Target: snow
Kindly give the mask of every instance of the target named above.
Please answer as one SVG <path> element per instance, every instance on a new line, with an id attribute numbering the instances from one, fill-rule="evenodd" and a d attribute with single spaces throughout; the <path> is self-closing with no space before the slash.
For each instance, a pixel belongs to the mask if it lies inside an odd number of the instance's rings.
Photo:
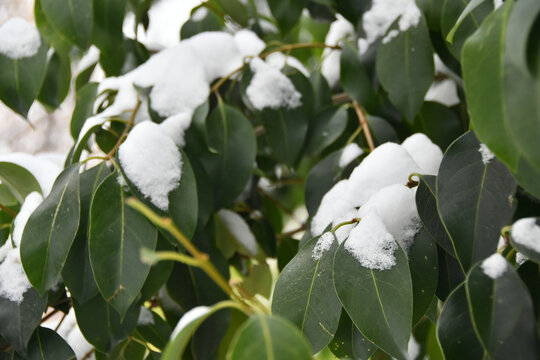
<path id="1" fill-rule="evenodd" d="M 254 73 L 253 77 L 246 91 L 247 96 L 254 107 L 258 110 L 262 110 L 265 108 L 277 109 L 284 108 L 294 109 L 302 105 L 301 100 L 302 95 L 298 92 L 289 78 L 278 70 L 258 58 L 254 58 L 250 63 L 251 68 Z"/>
<path id="2" fill-rule="evenodd" d="M 537 219 L 530 217 L 528 218 L 523 218 L 515 222 L 512 226 L 511 235 L 513 242 L 519 245 L 523 246 L 536 252 L 540 254 L 540 227 L 537 223 Z"/>
<path id="3" fill-rule="evenodd" d="M 191 19 L 196 22 L 202 21 L 208 14 L 208 11 L 206 7 L 200 7 L 191 15 Z"/>
<path id="4" fill-rule="evenodd" d="M 62 168 L 56 164 L 43 158 L 39 158 L 35 156 L 23 153 L 13 153 L 0 156 L 0 162 L 8 162 L 13 163 L 22 167 L 29 171 L 35 178 L 39 184 L 45 197 L 49 194 L 56 179 L 62 170 Z"/>
<path id="5" fill-rule="evenodd" d="M 354 38 L 356 34 L 354 27 L 350 22 L 345 19 L 342 15 L 338 14 L 336 20 L 331 25 L 325 39 L 325 44 L 333 46 L 342 44 L 343 40 Z M 340 59 L 341 51 L 336 49 L 332 49 L 326 48 L 323 53 L 323 61 L 321 67 L 321 71 L 323 75 L 327 80 L 330 86 L 333 87 L 339 83 L 340 75 Z"/>
<path id="6" fill-rule="evenodd" d="M 421 222 L 417 210 L 415 200 L 415 190 L 411 189 L 404 185 L 399 184 L 395 184 L 384 188 L 373 195 L 360 209 L 358 215 L 362 220 L 372 214 L 376 214 L 383 223 L 387 230 L 407 253 L 414 240 L 415 235 L 421 227 Z"/>
<path id="7" fill-rule="evenodd" d="M 1 26 L 0 27 L 0 53 L 12 59 L 20 59 L 30 57 L 36 55 L 41 45 L 41 38 L 39 33 L 35 26 L 32 25 L 25 20 L 19 17 L 13 17 Z"/>
<path id="8" fill-rule="evenodd" d="M 433 175 L 437 175 L 439 167 L 443 157 L 443 154 L 440 148 L 436 145 L 425 135 L 421 133 L 417 133 L 412 135 L 403 141 L 402 146 L 409 153 L 413 159 L 419 166 L 422 174 Z"/>
<path id="9" fill-rule="evenodd" d="M 258 246 L 255 237 L 249 227 L 245 220 L 236 213 L 232 211 L 225 209 L 221 209 L 218 213 L 218 215 L 225 225 L 229 230 L 231 234 L 249 253 L 251 255 L 255 256 L 258 251 Z"/>
<path id="10" fill-rule="evenodd" d="M 334 241 L 335 237 L 333 233 L 331 232 L 326 232 L 321 235 L 312 251 L 312 256 L 313 260 L 317 261 L 321 258 L 324 253 L 330 249 Z"/>
<path id="11" fill-rule="evenodd" d="M 415 359 L 420 355 L 421 351 L 421 347 L 419 343 L 418 343 L 413 335 L 411 335 L 409 339 L 408 346 L 408 354 L 410 359 Z"/>
<path id="12" fill-rule="evenodd" d="M 13 248 L 11 240 L 8 238 L 5 244 L 0 248 L 0 252 L 3 256 L 3 260 L 0 256 L 1 265 L 0 263 L 0 296 L 7 299 L 12 302 L 21 303 L 27 290 L 30 289 L 31 285 L 26 276 L 21 262 L 19 248 Z"/>
<path id="13" fill-rule="evenodd" d="M 355 143 L 351 143 L 346 146 L 342 151 L 339 161 L 339 166 L 340 168 L 344 168 L 348 165 L 359 156 L 363 154 L 363 150 Z"/>
<path id="14" fill-rule="evenodd" d="M 446 79 L 434 82 L 428 90 L 424 98 L 425 101 L 431 101 L 439 103 L 448 107 L 451 107 L 460 103 L 460 100 L 458 96 L 456 82 L 450 79 Z"/>
<path id="15" fill-rule="evenodd" d="M 13 225 L 12 241 L 16 247 L 20 246 L 24 228 L 29 218 L 35 209 L 40 205 L 43 200 L 42 195 L 37 192 L 32 192 L 26 197 L 22 206 L 20 210 L 14 220 Z"/>
<path id="16" fill-rule="evenodd" d="M 493 0 L 494 8 L 496 9 L 501 6 L 503 5 L 503 0 Z"/>
<path id="17" fill-rule="evenodd" d="M 284 54 L 280 52 L 276 52 L 268 55 L 265 59 L 266 63 L 275 68 L 280 70 L 286 66 L 289 66 L 301 72 L 304 76 L 308 77 L 310 76 L 309 72 L 300 61 L 296 58 L 292 56 Z"/>
<path id="18" fill-rule="evenodd" d="M 524 264 L 528 259 L 529 258 L 520 252 L 518 252 L 517 251 L 515 261 L 516 259 L 516 264 L 520 266 Z"/>
<path id="19" fill-rule="evenodd" d="M 182 161 L 181 154 L 175 143 L 164 133 L 160 126 L 149 121 L 145 121 L 136 125 L 131 131 L 125 141 L 120 147 L 118 153 L 121 166 L 126 176 L 141 192 L 147 198 L 157 207 L 164 211 L 168 210 L 169 203 L 168 194 L 179 185 L 181 177 Z"/>
<path id="20" fill-rule="evenodd" d="M 147 308 L 143 306 L 141 306 L 139 315 L 137 325 L 142 326 L 149 325 L 153 325 L 154 323 L 154 319 L 152 313 L 152 311 Z"/>
<path id="21" fill-rule="evenodd" d="M 486 165 L 495 157 L 494 153 L 484 144 L 480 144 L 480 146 L 478 150 L 480 153 L 482 157 L 482 162 Z"/>
<path id="22" fill-rule="evenodd" d="M 370 212 L 361 220 L 359 224 L 354 227 L 345 243 L 345 249 L 351 253 L 360 263 L 364 267 L 371 269 L 382 270 L 387 270 L 392 268 L 396 263 L 394 252 L 399 248 L 392 235 L 389 233 L 381 219 L 375 213 Z"/>
<path id="23" fill-rule="evenodd" d="M 90 67 L 98 62 L 100 57 L 100 50 L 94 45 L 92 45 L 81 59 L 77 65 L 78 71 L 79 73 Z"/>
<path id="24" fill-rule="evenodd" d="M 421 18 L 421 13 L 414 0 L 373 0 L 371 8 L 363 14 L 362 22 L 366 37 L 359 42 L 360 54 L 364 54 L 368 47 L 387 32 L 389 28 L 395 20 L 399 18 L 398 25 L 399 31 L 403 32 L 407 30 L 411 27 L 417 26 Z M 391 31 L 383 40 L 383 44 L 389 42 L 394 37 L 398 35 L 395 31 Z"/>
<path id="25" fill-rule="evenodd" d="M 184 314 L 180 319 L 170 336 L 171 341 L 187 326 L 199 318 L 204 316 L 210 312 L 211 308 L 206 306 L 197 306 Z"/>
<path id="26" fill-rule="evenodd" d="M 504 257 L 500 253 L 495 253 L 486 259 L 481 263 L 481 267 L 484 273 L 492 279 L 496 279 L 503 275 L 508 268 L 508 264 Z"/>
<path id="27" fill-rule="evenodd" d="M 60 336 L 66 341 L 73 350 L 78 360 L 85 359 L 85 356 L 93 350 L 93 346 L 85 339 L 77 324 L 75 313 L 72 307 L 60 325 L 57 331 Z M 96 357 L 91 357 L 86 359 L 93 359 Z"/>
<path id="28" fill-rule="evenodd" d="M 256 56 L 264 50 L 266 46 L 265 42 L 258 37 L 253 31 L 245 29 L 241 29 L 234 34 L 234 40 L 240 52 L 242 58 L 250 56 Z"/>
<path id="29" fill-rule="evenodd" d="M 170 117 L 161 123 L 159 125 L 164 132 L 172 139 L 177 146 L 183 147 L 185 144 L 185 132 L 189 127 L 191 123 L 192 119 L 192 112 L 183 112 Z"/>

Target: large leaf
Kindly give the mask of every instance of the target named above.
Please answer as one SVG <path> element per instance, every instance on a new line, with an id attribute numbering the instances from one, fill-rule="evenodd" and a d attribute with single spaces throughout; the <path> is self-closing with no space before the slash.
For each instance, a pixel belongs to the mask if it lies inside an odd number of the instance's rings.
<path id="1" fill-rule="evenodd" d="M 133 331 L 137 324 L 140 308 L 138 304 L 133 304 L 126 313 L 122 320 L 116 310 L 104 300 L 100 293 L 82 304 L 78 303 L 76 300 L 72 300 L 78 325 L 82 333 L 88 342 L 95 346 L 100 351 L 107 352 L 115 345 L 129 336 Z"/>
<path id="2" fill-rule="evenodd" d="M 18 353 L 22 355 L 26 354 L 27 345 L 35 329 L 39 324 L 43 313 L 46 307 L 47 300 L 46 296 L 40 297 L 38 292 L 32 288 L 25 293 L 21 303 L 12 302 L 0 296 L 0 335 L 6 339 L 9 343 Z"/>
<path id="3" fill-rule="evenodd" d="M 62 272 L 62 277 L 71 294 L 79 303 L 83 303 L 96 295 L 98 291 L 90 263 L 88 245 L 88 222 L 90 214 L 90 206 L 92 197 L 98 186 L 110 173 L 105 162 L 80 174 L 80 191 L 81 213 L 79 228 Z"/>
<path id="4" fill-rule="evenodd" d="M 10 58 L 3 54 L 0 54 L 0 85 L 0 100 L 14 111 L 26 117 L 31 105 L 38 95 L 46 73 L 47 61 L 47 45 L 41 38 L 41 44 L 36 54 L 30 57 L 15 59 Z"/>
<path id="5" fill-rule="evenodd" d="M 512 6 L 512 2 L 506 2 L 503 7 L 488 17 L 479 29 L 464 43 L 462 55 L 462 61 L 464 84 L 468 105 L 468 109 L 475 132 L 480 140 L 486 144 L 500 159 L 512 169 L 516 169 L 520 153 L 513 143 L 512 139 L 509 135 L 510 118 L 506 104 L 507 100 L 504 93 L 504 79 L 506 70 L 503 56 L 506 46 L 506 40 L 505 35 L 509 16 Z"/>
<path id="6" fill-rule="evenodd" d="M 79 175 L 79 164 L 75 164 L 62 172 L 55 182 L 49 195 L 36 209 L 30 217 L 24 229 L 20 248 L 22 264 L 29 280 L 36 289 L 42 294 L 56 284 L 61 272 L 78 229 L 80 220 Z"/>
<path id="7" fill-rule="evenodd" d="M 216 150 L 218 154 L 209 154 L 202 161 L 213 183 L 214 195 L 214 207 L 218 209 L 230 204 L 242 191 L 251 176 L 254 164 L 256 149 L 255 135 L 252 126 L 242 113 L 227 105 L 220 103 L 207 119 L 208 139 L 210 147 Z"/>
<path id="8" fill-rule="evenodd" d="M 28 360 L 72 360 L 76 359 L 75 353 L 62 337 L 59 334 L 52 330 L 44 327 L 39 327 L 32 337 L 28 346 Z"/>
<path id="9" fill-rule="evenodd" d="M 390 269 L 384 270 L 370 269 L 363 266 L 345 247 L 346 240 L 340 246 L 335 254 L 333 266 L 334 270 L 334 284 L 339 298 L 345 309 L 358 329 L 362 332 L 362 334 L 380 348 L 397 359 L 407 359 L 407 346 L 411 329 L 413 300 L 411 277 L 406 255 L 402 249 L 398 248 L 394 253 L 396 264 Z"/>
<path id="10" fill-rule="evenodd" d="M 418 24 L 399 34 L 387 42 L 383 41 L 377 53 L 376 64 L 377 74 L 382 85 L 389 94 L 390 100 L 405 118 L 412 121 L 420 109 L 427 91 L 433 82 L 434 74 L 433 52 L 427 27 L 423 16 Z M 390 31 L 397 31 L 398 24 L 394 23 Z"/>
<path id="11" fill-rule="evenodd" d="M 473 132 L 468 132 L 453 143 L 446 153 L 442 161 L 437 179 L 437 204 L 440 216 L 451 238 L 456 255 L 464 271 L 468 271 L 475 262 L 483 259 L 495 252 L 501 229 L 510 222 L 513 211 L 513 204 L 512 197 L 516 188 L 515 180 L 505 166 L 495 158 L 489 159 L 483 159 L 484 155 L 480 151 L 480 144 Z"/>
<path id="12" fill-rule="evenodd" d="M 282 271 L 275 287 L 272 304 L 272 312 L 289 320 L 310 340 L 313 349 L 316 354 L 330 342 L 337 329 L 341 312 L 341 304 L 335 292 L 332 276 L 332 265 L 334 253 L 339 245 L 332 234 L 333 241 L 330 247 L 320 254 L 316 254 L 315 246 L 321 237 L 315 237 L 308 241 Z"/>
<path id="13" fill-rule="evenodd" d="M 90 212 L 89 243 L 90 261 L 98 287 L 102 295 L 123 316 L 138 295 L 150 270 L 150 265 L 140 261 L 140 251 L 143 247 L 154 250 L 157 240 L 157 231 L 144 216 L 125 204 L 125 195 L 121 185 L 117 181 L 117 173 L 112 173 L 98 187 L 93 197 Z"/>
<path id="14" fill-rule="evenodd" d="M 452 291 L 458 287 L 465 279 L 465 275 L 457 259 L 444 250 L 439 246 L 437 251 L 438 259 L 438 267 L 439 269 L 436 294 L 440 300 L 445 301 Z"/>
<path id="15" fill-rule="evenodd" d="M 63 39 L 84 49 L 88 46 L 90 42 L 93 23 L 93 14 L 92 1 L 84 0 L 40 0 L 42 10 L 44 15 L 50 24 Z"/>
<path id="16" fill-rule="evenodd" d="M 337 358 L 368 359 L 378 348 L 360 333 L 347 314 L 346 311 L 342 311 L 342 312 L 337 330 L 331 342 L 328 347 Z"/>
<path id="17" fill-rule="evenodd" d="M 243 360 L 261 359 L 261 360 L 284 359 L 307 360 L 312 358 L 312 353 L 309 344 L 293 325 L 279 317 L 266 315 L 256 315 L 251 318 L 237 333 L 235 338 L 232 343 L 226 359 Z"/>
<path id="18" fill-rule="evenodd" d="M 446 359 L 476 360 L 483 359 L 484 351 L 475 333 L 469 311 L 465 287 L 463 284 L 453 292 L 447 300 L 443 308 L 437 323 L 437 337 L 444 353 Z"/>
<path id="19" fill-rule="evenodd" d="M 532 302 L 526 287 L 521 281 L 517 273 L 501 255 L 497 254 L 473 267 L 467 278 L 466 287 L 472 320 L 480 340 L 490 357 L 496 359 L 506 359 L 510 358 L 523 359 L 540 359 L 540 344 L 537 334 L 537 329 Z M 486 275 L 493 269 L 492 264 L 499 266 L 495 269 L 503 273 Z M 488 272 L 483 268 L 488 267 Z"/>
<path id="20" fill-rule="evenodd" d="M 39 193 L 43 192 L 39 184 L 33 175 L 26 169 L 20 166 L 10 162 L 0 162 L 0 181 L 8 188 L 19 203 L 23 203 L 27 195 L 35 191 Z"/>
<path id="21" fill-rule="evenodd" d="M 120 75 L 126 56 L 126 51 L 123 40 L 122 24 L 126 13 L 127 0 L 93 0 L 94 20 L 92 32 L 92 41 L 101 51 L 100 63 L 107 75 Z"/>
<path id="22" fill-rule="evenodd" d="M 268 5 L 281 30 L 285 33 L 292 29 L 297 24 L 302 12 L 308 1 L 306 0 L 268 0 Z"/>

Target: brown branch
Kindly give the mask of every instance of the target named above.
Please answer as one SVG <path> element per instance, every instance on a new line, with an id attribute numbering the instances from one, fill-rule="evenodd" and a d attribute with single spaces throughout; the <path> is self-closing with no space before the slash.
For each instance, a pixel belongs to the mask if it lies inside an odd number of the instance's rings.
<path id="1" fill-rule="evenodd" d="M 105 157 L 108 160 L 112 159 L 112 158 L 120 146 L 126 138 L 132 126 L 133 126 L 136 115 L 141 105 L 141 101 L 138 99 L 135 107 L 126 126 L 126 127 L 115 145 L 109 152 Z"/>
<path id="2" fill-rule="evenodd" d="M 92 349 L 86 353 L 82 359 L 83 360 L 88 360 L 92 355 L 95 351 L 95 348 Z"/>
<path id="3" fill-rule="evenodd" d="M 364 133 L 364 135 L 368 144 L 370 151 L 373 151 L 375 147 L 374 145 L 373 138 L 372 138 L 366 118 L 359 104 L 355 101 L 352 102 L 353 106 L 359 120 L 359 121 Z"/>
<path id="4" fill-rule="evenodd" d="M 0 209 L 4 211 L 8 214 L 13 217 L 16 217 L 17 215 L 18 214 L 6 206 L 0 203 Z"/>
<path id="5" fill-rule="evenodd" d="M 50 312 L 50 313 L 46 315 L 42 318 L 40 323 L 42 323 L 48 320 L 52 317 L 61 310 L 56 309 Z"/>

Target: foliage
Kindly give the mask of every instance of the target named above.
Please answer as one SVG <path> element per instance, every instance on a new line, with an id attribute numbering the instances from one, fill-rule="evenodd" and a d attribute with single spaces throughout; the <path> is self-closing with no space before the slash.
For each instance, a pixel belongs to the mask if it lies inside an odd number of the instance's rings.
<path id="1" fill-rule="evenodd" d="M 0 359 L 88 359 L 307 359 L 311 358 L 398 359 L 540 359 L 538 328 L 540 317 L 540 227 L 534 217 L 540 216 L 540 46 L 540 3 L 536 0 L 477 1 L 415 0 L 420 11 L 416 22 L 405 28 L 398 17 L 376 38 L 369 40 L 368 12 L 383 0 L 208 0 L 197 7 L 181 30 L 182 44 L 207 31 L 251 30 L 265 43 L 256 54 L 244 56 L 239 66 L 211 79 L 206 98 L 188 113 L 187 125 L 172 150 L 181 161 L 173 170 L 160 146 L 172 141 L 158 132 L 176 113 L 162 113 L 154 96 L 158 86 L 106 87 L 162 53 L 122 34 L 122 21 L 131 12 L 141 33 L 147 26 L 152 0 L 35 0 L 35 19 L 42 45 L 30 57 L 13 58 L 0 51 L 0 101 L 25 118 L 34 100 L 51 110 L 61 106 L 71 88 L 77 95 L 70 130 L 75 142 L 52 189 L 45 188 L 32 168 L 8 160 L 0 162 L 0 271 L 7 271 L 9 261 L 19 262 L 31 286 L 18 299 L 1 290 L 11 284 L 0 272 Z M 282 83 L 277 93 L 251 94 L 258 76 L 277 54 L 280 73 L 258 91 Z M 85 340 L 41 326 L 57 312 L 75 322 Z M 386 142 L 400 143 L 416 132 L 423 133 L 445 153 L 436 161 L 431 158 L 432 145 L 415 150 L 411 138 L 392 149 Z M 217 45 L 198 54 L 214 54 L 217 58 L 197 58 L 216 67 L 228 62 Z M 155 122 L 145 135 L 150 140 L 133 143 L 140 118 Z M 383 198 L 382 191 L 398 188 L 413 201 L 405 208 L 397 197 Z M 391 224 L 410 210 L 417 221 L 395 231 Z M 84 68 L 71 72 L 82 57 L 98 48 L 100 55 Z M 141 179 L 135 176 L 130 161 L 149 158 Z M 134 95 L 129 110 L 112 111 L 130 90 Z M 159 203 L 147 191 L 172 184 Z M 435 94 L 445 84 L 455 88 L 453 99 Z M 323 206 L 331 207 L 324 231 L 318 229 Z M 108 77 L 100 84 L 89 80 L 99 66 Z M 29 194 L 44 194 L 44 201 L 30 210 Z M 258 104 L 287 93 L 277 106 Z M 352 204 L 353 213 L 339 214 L 341 203 Z M 331 197 L 340 187 L 346 190 L 340 197 Z M 334 40 L 338 22 L 343 30 Z M 128 159 L 128 147 L 138 155 Z M 338 75 L 332 80 L 327 66 Z M 383 151 L 397 151 L 384 158 Z"/>

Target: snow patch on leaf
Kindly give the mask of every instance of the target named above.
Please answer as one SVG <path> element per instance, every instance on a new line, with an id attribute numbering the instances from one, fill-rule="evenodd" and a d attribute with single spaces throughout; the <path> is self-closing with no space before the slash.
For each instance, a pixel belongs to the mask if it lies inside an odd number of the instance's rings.
<path id="1" fill-rule="evenodd" d="M 247 224 L 244 219 L 234 212 L 226 209 L 223 209 L 218 212 L 218 215 L 225 225 L 229 230 L 231 234 L 251 255 L 255 256 L 258 251 L 258 246 L 255 237 Z"/>
<path id="2" fill-rule="evenodd" d="M 495 253 L 486 259 L 481 263 L 481 267 L 484 273 L 492 279 L 496 279 L 502 276 L 507 269 L 508 268 L 508 264 L 504 257 L 500 253 Z"/>
<path id="3" fill-rule="evenodd" d="M 154 323 L 154 319 L 152 313 L 152 311 L 147 308 L 143 306 L 141 306 L 139 315 L 137 323 L 137 325 L 142 326 L 149 325 L 153 325 Z"/>
<path id="4" fill-rule="evenodd" d="M 197 306 L 187 312 L 182 316 L 171 334 L 170 339 L 172 340 L 188 325 L 194 321 L 210 312 L 211 308 L 207 306 Z"/>
<path id="5" fill-rule="evenodd" d="M 347 145 L 342 151 L 339 161 L 339 166 L 340 168 L 344 168 L 348 165 L 355 159 L 362 154 L 363 154 L 363 150 L 355 143 L 350 143 L 352 144 Z"/>
<path id="6" fill-rule="evenodd" d="M 330 249 L 334 241 L 334 236 L 332 232 L 326 232 L 321 235 L 312 251 L 312 258 L 316 261 L 317 261 L 321 258 L 324 253 Z"/>
<path id="7" fill-rule="evenodd" d="M 10 19 L 0 27 L 0 53 L 12 59 L 18 59 L 30 57 L 36 55 L 41 45 L 41 38 L 39 33 L 35 26 L 32 25 L 25 20 L 19 17 L 14 17 Z"/>
<path id="8" fill-rule="evenodd" d="M 480 153 L 482 157 L 482 160 L 485 165 L 489 164 L 491 160 L 495 157 L 494 153 L 484 144 L 480 144 L 480 146 L 478 150 Z"/>
<path id="9" fill-rule="evenodd" d="M 540 226 L 538 226 L 536 218 L 528 217 L 530 218 L 523 218 L 519 220 L 512 225 L 511 234 L 512 239 L 515 243 L 530 249 L 536 252 L 540 253 Z"/>

